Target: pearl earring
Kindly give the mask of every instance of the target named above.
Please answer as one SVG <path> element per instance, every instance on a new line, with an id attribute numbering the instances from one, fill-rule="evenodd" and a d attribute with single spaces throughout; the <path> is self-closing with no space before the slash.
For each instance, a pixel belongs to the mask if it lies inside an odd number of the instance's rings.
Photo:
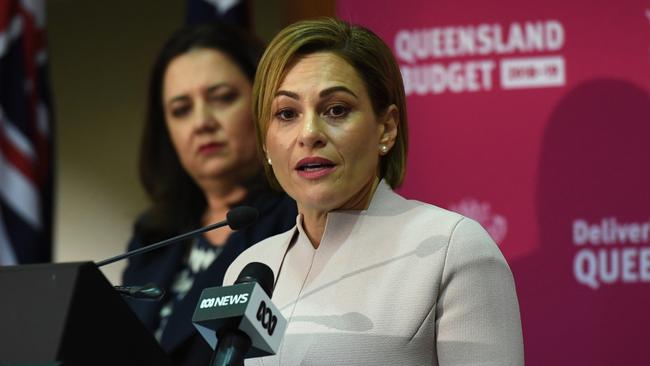
<path id="1" fill-rule="evenodd" d="M 382 154 L 386 154 L 388 150 L 388 147 L 385 145 L 380 145 L 380 150 Z"/>
<path id="2" fill-rule="evenodd" d="M 267 158 L 267 161 L 269 165 L 272 165 L 272 162 L 270 158 Z"/>

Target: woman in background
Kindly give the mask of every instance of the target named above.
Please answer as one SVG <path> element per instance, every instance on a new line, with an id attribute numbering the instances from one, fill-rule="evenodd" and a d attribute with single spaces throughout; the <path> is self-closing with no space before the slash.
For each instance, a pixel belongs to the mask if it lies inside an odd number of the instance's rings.
<path id="1" fill-rule="evenodd" d="M 241 254 L 228 269 L 224 284 L 232 284 L 244 265 L 254 261 L 266 263 L 277 276 L 273 300 L 288 321 L 288 327 L 277 356 L 247 360 L 247 364 L 282 365 L 523 365 L 523 344 L 518 306 L 513 277 L 499 249 L 479 224 L 458 214 L 424 203 L 405 199 L 392 191 L 402 183 L 405 171 L 408 132 L 405 97 L 400 71 L 389 48 L 370 30 L 332 19 L 299 22 L 282 30 L 270 44 L 260 63 L 254 86 L 254 107 L 259 147 L 266 155 L 266 170 L 272 184 L 278 184 L 297 202 L 299 214 L 295 228 L 265 240 Z"/>
<path id="2" fill-rule="evenodd" d="M 224 25 L 213 24 L 186 28 L 175 33 L 163 47 L 154 66 L 149 88 L 148 112 L 141 146 L 140 165 L 141 181 L 152 203 L 150 208 L 137 221 L 129 251 L 171 236 L 225 219 L 228 210 L 239 205 L 255 206 L 260 212 L 260 219 L 248 229 L 232 232 L 227 228 L 210 231 L 197 239 L 131 258 L 122 280 L 125 285 L 141 285 L 152 282 L 167 291 L 165 297 L 159 302 L 130 300 L 130 304 L 139 317 L 154 334 L 176 365 L 208 365 L 212 351 L 190 323 L 199 295 L 204 288 L 220 285 L 227 266 L 246 248 L 267 237 L 285 231 L 295 224 L 296 204 L 285 195 L 272 192 L 264 179 L 259 156 L 256 149 L 251 109 L 252 82 L 263 46 L 244 31 Z"/>

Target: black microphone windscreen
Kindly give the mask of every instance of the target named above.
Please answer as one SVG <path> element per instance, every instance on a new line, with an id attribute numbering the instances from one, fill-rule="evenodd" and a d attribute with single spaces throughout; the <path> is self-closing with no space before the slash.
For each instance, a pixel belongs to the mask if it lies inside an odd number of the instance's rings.
<path id="1" fill-rule="evenodd" d="M 247 227 L 253 223 L 258 217 L 259 213 L 257 209 L 252 207 L 246 206 L 240 206 L 230 210 L 226 215 L 229 227 L 234 230 L 239 230 Z"/>
<path id="2" fill-rule="evenodd" d="M 264 263 L 256 262 L 249 263 L 243 268 L 234 284 L 252 282 L 256 282 L 259 284 L 269 297 L 271 297 L 274 289 L 274 274 L 271 268 Z"/>

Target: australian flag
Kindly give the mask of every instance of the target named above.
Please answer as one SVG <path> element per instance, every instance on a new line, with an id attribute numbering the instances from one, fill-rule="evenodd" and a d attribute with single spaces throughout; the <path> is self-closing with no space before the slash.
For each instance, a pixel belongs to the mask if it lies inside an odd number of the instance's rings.
<path id="1" fill-rule="evenodd" d="M 187 0 L 187 15 L 186 24 L 196 24 L 214 21 L 220 21 L 241 27 L 245 29 L 251 30 L 251 10 L 249 5 L 249 1 L 243 0 Z"/>
<path id="2" fill-rule="evenodd" d="M 0 0 L 0 265 L 51 261 L 52 245 L 52 118 L 47 72 L 48 57 L 45 38 L 45 0 Z"/>

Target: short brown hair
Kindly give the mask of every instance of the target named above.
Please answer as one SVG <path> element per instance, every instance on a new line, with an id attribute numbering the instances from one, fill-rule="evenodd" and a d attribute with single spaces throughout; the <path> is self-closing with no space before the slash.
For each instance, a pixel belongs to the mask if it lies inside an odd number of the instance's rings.
<path id="1" fill-rule="evenodd" d="M 272 115 L 271 107 L 275 94 L 292 63 L 299 57 L 318 52 L 330 52 L 348 62 L 356 71 L 364 83 L 371 100 L 374 112 L 378 116 L 383 114 L 392 103 L 398 108 L 398 127 L 395 145 L 380 161 L 380 178 L 384 178 L 392 188 L 398 187 L 404 179 L 408 144 L 408 128 L 404 88 L 400 70 L 390 49 L 378 36 L 368 29 L 331 18 L 320 18 L 295 23 L 285 28 L 273 39 L 262 57 L 256 76 L 253 88 L 253 113 L 257 135 L 258 147 L 262 150 L 265 145 L 266 134 Z M 264 168 L 272 186 L 280 188 L 270 165 L 264 160 Z"/>

